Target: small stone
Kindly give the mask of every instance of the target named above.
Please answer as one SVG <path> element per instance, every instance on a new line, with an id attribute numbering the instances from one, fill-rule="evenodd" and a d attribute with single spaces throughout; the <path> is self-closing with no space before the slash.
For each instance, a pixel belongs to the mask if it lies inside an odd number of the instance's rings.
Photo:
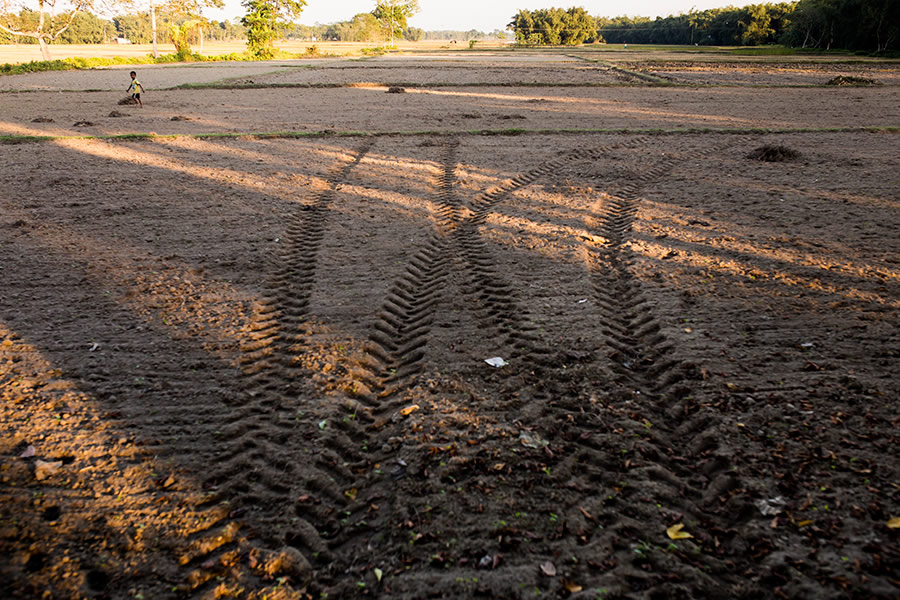
<path id="1" fill-rule="evenodd" d="M 55 474 L 62 466 L 62 461 L 46 462 L 38 459 L 36 462 L 35 476 L 37 480 L 41 481 Z"/>

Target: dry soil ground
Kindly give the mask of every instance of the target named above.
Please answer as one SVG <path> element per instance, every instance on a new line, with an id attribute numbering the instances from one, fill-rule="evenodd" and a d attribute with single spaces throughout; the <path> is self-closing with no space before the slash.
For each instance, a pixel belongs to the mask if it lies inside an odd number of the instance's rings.
<path id="1" fill-rule="evenodd" d="M 146 108 L 116 105 L 128 81 L 125 69 L 0 78 L 0 136 L 62 135 L 38 141 L 8 136 L 0 155 L 0 596 L 15 598 L 641 598 L 895 598 L 900 594 L 898 416 L 900 333 L 900 98 L 896 64 L 707 65 L 726 85 L 659 86 L 645 75 L 677 77 L 654 63 L 597 62 L 598 54 L 500 54 L 140 68 Z M 880 80 L 878 87 L 833 88 L 822 84 L 840 74 Z M 799 153 L 786 161 L 761 162 L 752 153 L 767 144 Z M 257 132 L 321 132 L 311 137 L 221 136 Z M 178 135 L 139 140 L 93 136 L 152 132 Z"/>

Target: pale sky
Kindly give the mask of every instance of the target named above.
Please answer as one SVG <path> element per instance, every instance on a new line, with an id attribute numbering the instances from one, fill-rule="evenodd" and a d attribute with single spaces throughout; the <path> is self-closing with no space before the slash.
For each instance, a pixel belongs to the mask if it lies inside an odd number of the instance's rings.
<path id="1" fill-rule="evenodd" d="M 520 8 L 532 10 L 541 8 L 581 6 L 591 15 L 612 17 L 622 15 L 655 17 L 688 12 L 693 8 L 700 10 L 731 5 L 741 6 L 752 3 L 752 0 L 713 1 L 695 0 L 632 0 L 626 3 L 603 1 L 574 2 L 563 0 L 551 1 L 515 0 L 419 0 L 421 11 L 410 20 L 411 25 L 427 30 L 468 30 L 475 29 L 488 32 L 498 29 L 503 30 Z M 375 0 L 309 0 L 298 21 L 304 24 L 329 23 L 351 19 L 355 14 L 372 11 L 376 4 Z M 226 8 L 222 10 L 205 9 L 203 15 L 216 20 L 230 20 L 245 13 L 239 0 L 225 0 Z"/>

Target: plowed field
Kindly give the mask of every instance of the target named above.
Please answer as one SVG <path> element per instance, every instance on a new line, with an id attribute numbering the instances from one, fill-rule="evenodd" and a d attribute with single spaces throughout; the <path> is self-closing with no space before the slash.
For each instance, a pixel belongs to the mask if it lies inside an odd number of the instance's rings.
<path id="1" fill-rule="evenodd" d="M 0 126 L 0 242 L 0 596 L 14 598 L 744 598 L 895 598 L 900 594 L 898 404 L 900 393 L 900 123 L 896 63 L 846 72 L 885 80 L 873 87 L 746 85 L 758 68 L 730 61 L 715 72 L 733 85 L 663 86 L 589 54 L 526 54 L 323 62 L 310 67 L 199 69 L 188 78 L 212 87 L 148 89 L 144 108 L 116 105 L 127 83 L 127 70 L 66 74 L 66 93 L 52 89 L 46 74 L 1 79 Z M 774 162 L 759 161 L 755 150 L 781 147 Z M 405 94 L 385 94 L 392 84 L 410 87 Z"/>

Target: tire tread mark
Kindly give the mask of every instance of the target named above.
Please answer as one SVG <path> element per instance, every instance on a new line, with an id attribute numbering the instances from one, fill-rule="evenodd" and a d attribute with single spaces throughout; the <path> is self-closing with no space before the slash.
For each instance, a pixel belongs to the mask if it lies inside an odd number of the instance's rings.
<path id="1" fill-rule="evenodd" d="M 710 491 L 735 482 L 722 480 L 729 477 L 730 460 L 717 461 L 707 458 L 718 448 L 717 421 L 707 415 L 688 415 L 676 405 L 667 406 L 675 384 L 681 379 L 682 363 L 671 355 L 675 347 L 662 332 L 662 328 L 633 271 L 634 259 L 628 242 L 637 214 L 641 188 L 663 177 L 679 163 L 677 157 L 670 156 L 645 170 L 622 186 L 618 194 L 600 201 L 595 211 L 598 233 L 607 240 L 602 246 L 588 249 L 588 260 L 597 305 L 603 322 L 609 350 L 609 371 L 642 407 L 640 411 L 618 409 L 616 425 L 605 423 L 584 428 L 584 433 L 575 436 L 577 469 L 584 472 L 586 466 L 593 466 L 579 483 L 587 489 L 596 483 L 592 476 L 610 487 L 627 470 L 630 490 L 622 490 L 619 497 L 609 503 L 586 496 L 582 503 L 594 516 L 594 523 L 588 523 L 574 510 L 571 518 L 590 531 L 587 540 L 605 524 L 603 535 L 639 539 L 642 522 L 659 517 L 653 504 L 628 501 L 632 497 L 650 494 L 664 503 L 697 520 L 716 521 L 712 515 L 697 513 L 696 505 L 709 496 Z M 630 455 L 636 464 L 630 466 L 610 457 L 608 449 L 620 446 L 622 428 L 642 439 L 632 444 Z M 586 418 L 582 406 L 564 406 L 573 419 L 603 419 L 599 414 Z M 710 557 L 703 560 L 712 569 L 722 569 L 720 558 Z M 723 151 L 721 147 L 712 147 L 700 152 L 701 156 Z M 694 463 L 710 464 L 698 475 Z M 662 428 L 645 429 L 652 418 L 652 425 L 666 423 Z M 685 462 L 684 455 L 693 460 Z"/>
<path id="2" fill-rule="evenodd" d="M 350 479 L 346 470 L 327 448 L 305 464 L 302 476 L 294 459 L 282 458 L 295 454 L 286 450 L 297 441 L 294 409 L 289 398 L 296 395 L 301 368 L 294 359 L 304 348 L 309 300 L 315 281 L 320 242 L 324 239 L 331 204 L 337 190 L 373 146 L 372 140 L 366 140 L 349 159 L 333 165 L 325 177 L 327 187 L 310 203 L 302 206 L 288 217 L 267 296 L 255 304 L 248 335 L 242 345 L 239 366 L 243 379 L 245 402 L 228 417 L 229 424 L 219 432 L 223 452 L 217 465 L 206 478 L 206 485 L 215 488 L 214 498 L 227 500 L 242 510 L 250 509 L 267 496 L 287 496 L 296 480 L 309 491 L 321 491 L 329 508 L 320 512 L 329 513 L 343 507 L 347 500 L 337 488 L 341 483 Z M 309 519 L 292 525 L 296 529 L 287 536 L 288 543 L 297 546 L 311 561 L 328 547 L 321 534 L 329 531 L 331 521 L 299 510 L 297 517 Z M 225 553 L 233 551 L 233 531 L 221 528 L 209 531 L 197 545 L 188 563 L 219 561 Z M 256 532 L 266 531 L 266 515 L 254 513 Z M 191 580 L 192 591 L 199 591 L 209 578 L 198 577 Z M 263 535 L 258 543 L 281 545 L 285 540 L 268 540 Z"/>

